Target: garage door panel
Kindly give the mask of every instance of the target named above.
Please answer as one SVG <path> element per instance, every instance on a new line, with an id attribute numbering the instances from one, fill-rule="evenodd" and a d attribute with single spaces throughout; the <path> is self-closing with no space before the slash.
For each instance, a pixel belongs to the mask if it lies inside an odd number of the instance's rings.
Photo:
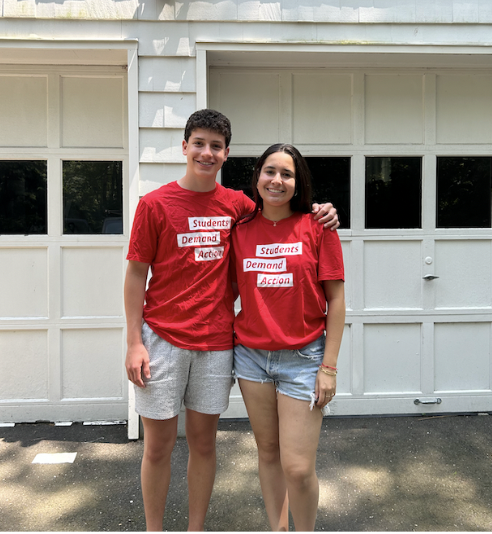
<path id="1" fill-rule="evenodd" d="M 0 146 L 9 147 L 46 147 L 48 135 L 48 113 L 47 109 L 48 103 L 48 91 L 47 76 L 18 76 L 0 75 L 0 115 L 2 127 L 0 129 Z"/>
<path id="2" fill-rule="evenodd" d="M 366 309 L 418 309 L 422 307 L 421 241 L 366 241 L 364 247 L 364 305 Z"/>
<path id="3" fill-rule="evenodd" d="M 364 329 L 364 393 L 416 393 L 421 391 L 421 324 L 365 324 Z"/>
<path id="4" fill-rule="evenodd" d="M 62 112 L 62 147 L 123 147 L 123 99 L 124 95 L 123 86 L 123 79 L 118 77 L 111 78 L 85 77 L 67 77 L 61 76 Z"/>
<path id="5" fill-rule="evenodd" d="M 440 279 L 434 281 L 436 294 L 436 308 L 492 308 L 492 261 L 491 242 L 487 240 L 437 240 L 435 246 L 435 271 Z"/>
<path id="6" fill-rule="evenodd" d="M 16 330 L 0 330 L 0 353 L 2 357 L 0 361 L 0 375 L 2 379 L 1 397 L 3 401 L 10 401 L 19 400 L 23 401 L 32 400 L 48 400 L 49 364 L 48 334 L 47 330 L 34 330 L 18 329 Z"/>
<path id="7" fill-rule="evenodd" d="M 437 94 L 436 98 L 437 102 L 436 120 L 437 132 L 437 142 L 441 144 L 453 144 L 492 143 L 492 130 L 489 126 L 492 122 L 492 76 L 474 74 L 452 75 L 442 75 L 437 75 Z"/>
<path id="8" fill-rule="evenodd" d="M 215 93 L 211 97 L 211 105 L 226 115 L 230 120 L 233 126 L 233 144 L 242 144 L 252 142 L 268 146 L 276 142 L 285 141 L 285 139 L 279 139 L 280 76 L 275 73 L 242 72 L 225 73 L 211 72 L 211 81 L 214 85 Z"/>
<path id="9" fill-rule="evenodd" d="M 398 74 L 384 75 L 365 75 L 365 137 L 368 144 L 382 143 L 387 144 L 406 143 L 419 144 L 424 142 L 424 93 L 423 89 L 424 79 L 423 75 L 402 75 Z"/>
<path id="10" fill-rule="evenodd" d="M 490 323 L 440 323 L 435 325 L 435 386 L 436 392 L 468 391 L 487 391 L 491 389 L 490 373 L 491 327 Z"/>
<path id="11" fill-rule="evenodd" d="M 48 318 L 48 248 L 0 248 L 0 262 L 2 275 L 0 279 L 0 318 L 36 318 Z"/>
<path id="12" fill-rule="evenodd" d="M 122 268 L 124 261 L 123 249 L 119 247 L 110 248 L 68 247 L 62 247 L 62 291 L 62 317 L 68 318 L 81 317 L 122 317 L 123 302 L 122 300 L 123 272 Z"/>
<path id="13" fill-rule="evenodd" d="M 299 75 L 293 74 L 293 119 L 296 126 L 294 133 L 294 143 L 305 144 L 350 144 L 352 140 L 352 75 L 333 75 L 305 74 Z"/>
<path id="14" fill-rule="evenodd" d="M 123 328 L 93 329 L 64 329 L 61 333 L 61 351 L 62 357 L 61 364 L 62 400 L 77 399 L 86 399 L 123 398 L 123 390 L 125 382 L 122 378 L 123 367 L 122 356 L 124 352 L 123 333 Z"/>

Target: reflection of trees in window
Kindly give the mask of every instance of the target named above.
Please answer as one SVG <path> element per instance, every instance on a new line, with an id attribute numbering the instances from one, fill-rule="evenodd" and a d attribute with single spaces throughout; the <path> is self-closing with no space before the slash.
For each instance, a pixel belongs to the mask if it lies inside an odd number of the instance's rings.
<path id="1" fill-rule="evenodd" d="M 437 162 L 437 228 L 443 228 L 448 227 L 452 228 L 461 227 L 489 228 L 491 227 L 492 161 L 491 157 L 438 157 Z"/>
<path id="2" fill-rule="evenodd" d="M 366 228 L 370 229 L 409 228 L 421 228 L 421 193 L 422 189 L 421 162 L 421 157 L 366 157 L 366 191 L 365 204 Z"/>
<path id="3" fill-rule="evenodd" d="M 47 234 L 47 161 L 0 161 L 0 234 Z"/>
<path id="4" fill-rule="evenodd" d="M 63 161 L 63 190 L 64 234 L 99 234 L 103 233 L 114 234 L 123 234 L 122 217 L 122 162 L 118 161 L 111 162 L 105 161 Z"/>
<path id="5" fill-rule="evenodd" d="M 350 157 L 307 157 L 306 159 L 312 175 L 313 197 L 313 202 L 332 202 L 337 208 L 344 227 L 349 229 L 350 219 Z M 242 191 L 252 198 L 251 181 L 254 168 L 257 158 L 251 157 L 232 157 L 227 160 L 222 169 L 222 184 L 227 187 Z"/>

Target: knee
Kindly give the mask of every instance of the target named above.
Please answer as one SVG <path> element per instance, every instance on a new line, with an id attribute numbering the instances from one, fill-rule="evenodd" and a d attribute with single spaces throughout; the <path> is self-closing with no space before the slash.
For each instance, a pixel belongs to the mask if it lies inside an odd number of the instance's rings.
<path id="1" fill-rule="evenodd" d="M 302 463 L 295 463 L 293 464 L 283 465 L 283 469 L 285 477 L 288 483 L 293 486 L 299 489 L 303 489 L 309 487 L 313 480 L 316 480 L 316 475 L 314 467 L 308 464 Z"/>
<path id="2" fill-rule="evenodd" d="M 187 440 L 190 454 L 193 455 L 195 454 L 204 457 L 211 457 L 215 455 L 216 446 L 216 442 L 215 435 L 204 435 L 206 434 L 199 435 L 191 433 L 187 433 Z"/>
<path id="3" fill-rule="evenodd" d="M 279 445 L 277 441 L 267 442 L 263 441 L 257 443 L 258 449 L 258 456 L 260 461 L 271 464 L 280 462 L 280 450 Z"/>
<path id="4" fill-rule="evenodd" d="M 159 464 L 163 462 L 170 462 L 172 452 L 174 447 L 175 441 L 172 436 L 168 436 L 168 439 L 146 439 L 144 435 L 144 453 L 143 455 L 144 459 L 152 464 Z"/>
<path id="5" fill-rule="evenodd" d="M 152 464 L 158 464 L 170 461 L 172 451 L 173 447 L 169 448 L 170 447 L 162 446 L 150 446 L 144 447 L 144 459 L 148 462 Z"/>

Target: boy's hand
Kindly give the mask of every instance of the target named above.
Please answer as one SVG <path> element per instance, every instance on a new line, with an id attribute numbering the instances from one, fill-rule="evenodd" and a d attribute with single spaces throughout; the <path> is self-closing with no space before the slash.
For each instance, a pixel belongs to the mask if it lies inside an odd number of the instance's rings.
<path id="1" fill-rule="evenodd" d="M 337 229 L 340 225 L 336 208 L 330 203 L 321 204 L 313 203 L 312 207 L 312 211 L 315 215 L 314 219 L 319 221 L 320 223 L 324 224 L 324 228 L 329 228 L 333 230 Z"/>
<path id="2" fill-rule="evenodd" d="M 143 344 L 137 344 L 128 348 L 125 365 L 127 372 L 128 379 L 138 387 L 144 388 L 145 384 L 142 378 L 150 379 L 151 375 L 150 373 L 148 352 Z"/>

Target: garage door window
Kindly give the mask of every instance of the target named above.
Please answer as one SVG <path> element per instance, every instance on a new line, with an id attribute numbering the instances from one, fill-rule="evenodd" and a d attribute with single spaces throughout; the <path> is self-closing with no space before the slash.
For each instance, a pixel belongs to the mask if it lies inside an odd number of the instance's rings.
<path id="1" fill-rule="evenodd" d="M 306 159 L 312 175 L 313 195 L 313 202 L 332 202 L 336 207 L 344 228 L 350 228 L 350 157 L 307 157 Z M 222 169 L 222 184 L 227 187 L 242 191 L 252 198 L 251 179 L 257 158 L 251 157 L 228 158 Z"/>
<path id="2" fill-rule="evenodd" d="M 123 234 L 122 210 L 123 204 L 122 179 L 122 161 L 63 161 L 63 199 L 64 221 L 64 234 Z"/>
<path id="3" fill-rule="evenodd" d="M 365 213 L 367 229 L 421 228 L 422 157 L 366 157 Z"/>
<path id="4" fill-rule="evenodd" d="M 33 234 L 47 234 L 47 161 L 0 161 L 0 234 L 24 235 Z"/>
<path id="5" fill-rule="evenodd" d="M 476 228 L 491 228 L 492 168 L 492 157 L 437 157 L 437 228 L 471 227 Z"/>

